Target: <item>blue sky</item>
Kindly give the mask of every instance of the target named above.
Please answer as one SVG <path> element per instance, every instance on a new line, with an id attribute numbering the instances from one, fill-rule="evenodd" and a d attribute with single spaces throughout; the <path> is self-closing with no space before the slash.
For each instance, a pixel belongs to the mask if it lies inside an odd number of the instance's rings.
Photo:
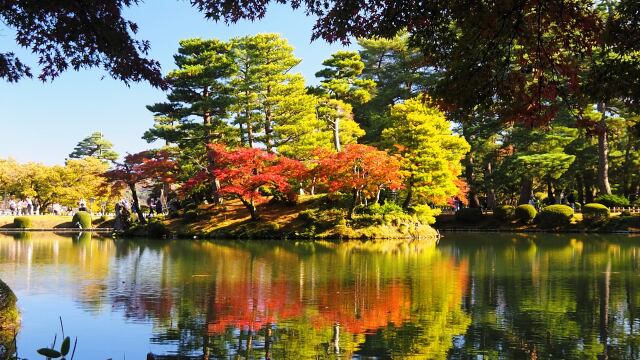
<path id="1" fill-rule="evenodd" d="M 79 140 L 94 131 L 100 131 L 115 144 L 115 150 L 121 153 L 138 151 L 150 147 L 141 137 L 144 131 L 153 125 L 152 114 L 146 110 L 145 105 L 163 101 L 166 96 L 163 92 L 143 83 L 129 86 L 110 78 L 97 68 L 78 72 L 68 71 L 52 82 L 43 84 L 37 80 L 23 80 L 15 85 L 0 81 L 0 158 L 12 157 L 19 161 L 35 161 L 50 164 L 61 164 Z M 320 69 L 322 61 L 332 53 L 342 48 L 341 44 L 328 44 L 320 40 L 310 43 L 314 19 L 305 17 L 301 11 L 295 12 L 286 6 L 273 5 L 264 19 L 256 22 L 242 22 L 228 26 L 224 24 L 208 21 L 185 1 L 175 0 L 152 0 L 127 10 L 126 17 L 135 21 L 141 27 L 137 38 L 150 40 L 152 47 L 150 55 L 162 63 L 163 74 L 174 68 L 172 56 L 176 51 L 179 39 L 194 37 L 227 39 L 232 37 L 265 32 L 281 33 L 295 47 L 295 54 L 303 60 L 296 70 L 304 75 L 309 83 L 315 83 L 314 73 Z M 0 50 L 5 51 L 14 51 L 37 71 L 35 59 L 29 52 L 19 48 L 14 43 L 12 31 L 0 25 Z"/>

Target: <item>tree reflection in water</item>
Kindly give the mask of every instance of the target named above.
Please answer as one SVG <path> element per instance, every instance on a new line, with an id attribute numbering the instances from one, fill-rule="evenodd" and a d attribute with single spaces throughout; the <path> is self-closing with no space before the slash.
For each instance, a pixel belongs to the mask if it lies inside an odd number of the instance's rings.
<path id="1" fill-rule="evenodd" d="M 476 234 L 448 234 L 436 247 L 429 243 L 377 242 L 283 242 L 131 241 L 82 236 L 74 238 L 35 234 L 29 237 L 0 237 L 0 264 L 31 265 L 65 264 L 65 279 L 55 281 L 71 289 L 74 300 L 90 314 L 108 303 L 112 312 L 134 322 L 153 324 L 153 338 L 140 341 L 171 348 L 156 358 L 272 359 L 395 358 L 437 359 L 498 358 L 639 358 L 639 247 L 636 239 L 624 237 Z M 49 280 L 45 272 L 29 278 L 33 289 L 47 293 Z"/>

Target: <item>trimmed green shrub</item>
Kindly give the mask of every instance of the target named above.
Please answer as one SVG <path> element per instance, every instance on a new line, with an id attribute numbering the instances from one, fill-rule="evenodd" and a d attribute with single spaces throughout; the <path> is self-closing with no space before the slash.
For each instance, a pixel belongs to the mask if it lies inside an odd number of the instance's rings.
<path id="1" fill-rule="evenodd" d="M 188 210 L 184 212 L 183 219 L 185 222 L 190 223 L 195 222 L 197 219 L 198 215 L 197 211 L 193 210 Z"/>
<path id="2" fill-rule="evenodd" d="M 572 208 L 568 206 L 564 205 L 551 205 L 542 209 L 542 210 L 538 215 L 536 219 L 542 228 L 554 228 L 569 225 L 574 212 Z"/>
<path id="3" fill-rule="evenodd" d="M 603 205 L 607 207 L 627 207 L 631 205 L 628 199 L 622 196 L 616 195 L 610 194 L 612 195 L 601 195 L 596 198 L 595 202 Z"/>
<path id="4" fill-rule="evenodd" d="M 482 210 L 479 208 L 463 208 L 456 211 L 455 216 L 456 220 L 464 222 L 480 222 L 483 218 Z"/>
<path id="5" fill-rule="evenodd" d="M 515 207 L 510 205 L 501 205 L 496 208 L 493 213 L 495 217 L 499 220 L 504 221 L 508 221 L 512 220 L 515 214 Z"/>
<path id="6" fill-rule="evenodd" d="M 582 208 L 583 220 L 588 221 L 596 221 L 606 219 L 610 216 L 610 212 L 609 208 L 602 204 L 596 203 L 588 203 Z"/>
<path id="7" fill-rule="evenodd" d="M 147 233 L 149 237 L 154 238 L 162 238 L 168 235 L 169 235 L 169 231 L 163 222 L 156 220 L 151 220 L 147 225 Z"/>
<path id="8" fill-rule="evenodd" d="M 32 222 L 30 218 L 28 217 L 15 217 L 14 220 L 13 224 L 15 228 L 26 229 L 32 228 Z"/>
<path id="9" fill-rule="evenodd" d="M 527 224 L 532 222 L 536 217 L 538 213 L 534 206 L 529 204 L 523 204 L 515 208 L 515 217 L 520 221 L 523 223 Z"/>
<path id="10" fill-rule="evenodd" d="M 630 217 L 628 216 L 633 216 L 631 212 L 628 210 L 623 210 L 620 214 L 620 216 L 625 216 Z"/>
<path id="11" fill-rule="evenodd" d="M 72 222 L 74 226 L 84 229 L 87 229 L 92 228 L 92 221 L 91 216 L 88 212 L 84 211 L 80 211 L 73 215 L 73 217 Z"/>

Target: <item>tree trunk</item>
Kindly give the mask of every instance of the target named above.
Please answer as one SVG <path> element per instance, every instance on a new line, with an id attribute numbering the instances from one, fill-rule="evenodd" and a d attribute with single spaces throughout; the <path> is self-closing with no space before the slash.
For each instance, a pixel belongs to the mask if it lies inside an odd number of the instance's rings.
<path id="1" fill-rule="evenodd" d="M 597 104 L 597 110 L 602 113 L 601 118 L 596 128 L 598 135 L 598 189 L 600 194 L 611 194 L 611 190 L 608 177 L 608 140 L 606 118 L 606 104 L 602 102 Z"/>
<path id="2" fill-rule="evenodd" d="M 407 184 L 407 194 L 402 206 L 405 210 L 409 208 L 411 205 L 413 194 L 413 180 L 414 179 L 410 178 Z"/>
<path id="3" fill-rule="evenodd" d="M 247 101 L 246 100 L 245 114 L 245 118 L 247 130 L 247 136 L 248 146 L 252 149 L 254 144 L 253 131 L 253 127 L 251 121 L 251 116 L 249 100 L 249 91 L 246 91 L 245 94 Z"/>
<path id="4" fill-rule="evenodd" d="M 352 194 L 352 200 L 348 213 L 348 219 L 352 219 L 355 208 L 357 205 L 358 200 L 359 192 L 357 189 L 353 189 Z"/>
<path id="5" fill-rule="evenodd" d="M 625 150 L 624 163 L 622 171 L 623 171 L 622 178 L 622 186 L 623 194 L 627 199 L 631 190 L 629 186 L 629 177 L 630 179 L 629 169 L 631 166 L 631 148 L 632 140 L 631 142 L 632 135 L 628 134 L 627 144 L 626 145 Z"/>
<path id="6" fill-rule="evenodd" d="M 492 181 L 489 182 L 489 184 L 486 184 L 486 179 L 485 182 L 487 190 L 487 207 L 491 209 L 495 209 L 497 205 L 495 188 Z M 491 175 L 492 173 L 492 163 L 489 161 L 486 166 L 486 175 Z"/>
<path id="7" fill-rule="evenodd" d="M 553 190 L 551 179 L 547 179 L 547 201 L 548 205 L 551 205 L 556 203 L 556 201 Z"/>
<path id="8" fill-rule="evenodd" d="M 530 199 L 531 199 L 531 195 L 533 183 L 532 179 L 528 177 L 523 177 L 522 180 L 520 190 L 520 196 L 518 202 L 518 204 L 528 204 Z"/>
<path id="9" fill-rule="evenodd" d="M 265 136 L 264 143 L 267 151 L 272 153 L 272 140 L 271 136 L 272 132 L 272 109 L 268 104 L 265 108 L 265 125 L 264 123 Z M 267 86 L 267 99 L 269 99 L 271 92 L 271 88 Z"/>
<path id="10" fill-rule="evenodd" d="M 340 135 L 339 130 L 340 132 L 340 122 L 339 118 L 336 118 L 333 123 L 333 131 L 334 145 L 337 152 L 341 152 L 341 146 Z"/>
<path id="11" fill-rule="evenodd" d="M 256 207 L 252 201 L 248 201 L 242 198 L 239 198 L 240 200 L 247 209 L 249 211 L 251 218 L 252 221 L 256 221 L 260 219 L 258 212 Z"/>
<path id="12" fill-rule="evenodd" d="M 581 205 L 585 205 L 583 182 L 582 174 L 580 173 L 576 173 L 576 185 L 578 196 L 578 201 Z"/>
<path id="13" fill-rule="evenodd" d="M 202 115 L 203 119 L 203 124 L 205 127 L 205 137 L 206 145 L 210 143 L 211 143 L 211 114 L 208 109 L 205 109 L 205 110 Z M 203 90 L 202 96 L 205 101 L 209 98 L 209 90 L 207 86 L 205 86 Z"/>
<path id="14" fill-rule="evenodd" d="M 469 207 L 476 208 L 480 207 L 480 204 L 477 193 L 473 188 L 474 180 L 474 173 L 473 166 L 474 162 L 473 155 L 469 152 L 466 156 L 465 176 L 467 183 L 470 188 L 469 193 L 467 194 L 469 202 Z"/>
<path id="15" fill-rule="evenodd" d="M 139 200 L 135 184 L 128 184 L 132 195 L 133 202 L 132 207 L 138 216 L 138 220 L 143 224 L 146 224 L 146 220 L 142 211 L 140 207 Z"/>

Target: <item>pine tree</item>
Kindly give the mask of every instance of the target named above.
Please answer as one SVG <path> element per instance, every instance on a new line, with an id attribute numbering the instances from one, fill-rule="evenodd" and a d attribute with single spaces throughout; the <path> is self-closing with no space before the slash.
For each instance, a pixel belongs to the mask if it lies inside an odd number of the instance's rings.
<path id="1" fill-rule="evenodd" d="M 83 139 L 78 143 L 71 154 L 69 154 L 69 158 L 76 159 L 80 159 L 88 157 L 93 157 L 105 162 L 113 161 L 117 160 L 119 156 L 118 153 L 113 150 L 112 151 L 113 145 L 109 140 L 105 139 L 103 134 L 99 132 L 95 132 Z"/>
<path id="2" fill-rule="evenodd" d="M 423 203 L 426 202 L 438 204 L 444 204 L 449 198 L 458 194 L 457 178 L 461 173 L 462 167 L 460 162 L 470 149 L 469 145 L 462 137 L 452 133 L 450 122 L 445 118 L 444 113 L 434 107 L 428 106 L 422 98 L 412 98 L 403 103 L 394 105 L 391 109 L 391 126 L 382 133 L 384 139 L 392 150 L 403 157 L 402 169 L 405 173 L 406 179 L 405 185 L 407 193 L 403 206 L 406 208 L 412 205 L 415 197 Z"/>
<path id="3" fill-rule="evenodd" d="M 322 120 L 333 134 L 333 139 L 335 150 L 340 152 L 343 143 L 343 139 L 354 143 L 356 138 L 365 135 L 364 131 L 354 122 L 352 106 L 365 103 L 371 99 L 371 93 L 375 87 L 375 82 L 369 79 L 363 79 L 359 78 L 364 68 L 364 64 L 361 60 L 358 53 L 350 51 L 339 51 L 323 62 L 324 68 L 316 73 L 316 77 L 322 78 L 320 86 L 311 89 L 319 98 L 317 109 L 318 118 Z"/>

